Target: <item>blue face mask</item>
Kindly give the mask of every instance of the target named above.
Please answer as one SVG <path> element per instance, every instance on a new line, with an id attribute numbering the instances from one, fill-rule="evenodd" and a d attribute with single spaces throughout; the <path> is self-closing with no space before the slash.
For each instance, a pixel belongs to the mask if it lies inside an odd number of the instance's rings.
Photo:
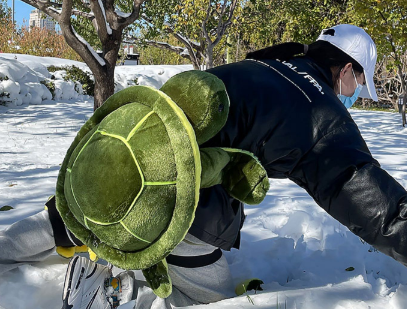
<path id="1" fill-rule="evenodd" d="M 350 97 L 346 96 L 341 94 L 341 79 L 340 82 L 340 94 L 337 95 L 339 99 L 345 106 L 348 109 L 354 104 L 358 97 L 363 87 L 364 86 L 358 83 L 355 75 L 353 69 L 352 70 L 353 76 L 354 76 L 357 87 L 356 88 L 353 95 Z"/>

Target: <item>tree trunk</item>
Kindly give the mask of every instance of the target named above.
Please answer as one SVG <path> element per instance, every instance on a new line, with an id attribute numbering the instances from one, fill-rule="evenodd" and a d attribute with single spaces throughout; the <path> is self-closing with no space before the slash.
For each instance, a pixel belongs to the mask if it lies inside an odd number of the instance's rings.
<path id="1" fill-rule="evenodd" d="M 205 62 L 206 68 L 207 69 L 213 68 L 213 47 L 209 45 L 208 45 L 207 49 L 207 53 L 205 58 Z"/>
<path id="2" fill-rule="evenodd" d="M 102 67 L 102 72 L 98 73 L 99 76 L 94 75 L 95 77 L 95 89 L 94 106 L 94 110 L 101 106 L 110 96 L 114 94 L 114 74 L 122 39 L 122 31 L 116 31 L 114 30 L 112 35 L 109 36 L 109 38 L 103 47 L 104 57 L 106 65 Z"/>
<path id="3" fill-rule="evenodd" d="M 195 71 L 196 70 L 200 70 L 201 68 L 200 58 L 202 58 L 199 55 L 200 51 L 199 50 L 193 51 L 194 54 L 189 56 L 189 58 L 193 65 Z"/>
<path id="4" fill-rule="evenodd" d="M 191 60 L 192 64 L 193 64 L 194 70 L 200 70 L 200 65 L 195 62 L 196 61 Z"/>
<path id="5" fill-rule="evenodd" d="M 98 72 L 93 72 L 95 81 L 94 100 L 94 110 L 100 107 L 110 96 L 114 94 L 114 68 L 108 70 L 104 70 L 105 68 L 101 69 L 103 70 L 98 70 Z"/>
<path id="6" fill-rule="evenodd" d="M 402 85 L 402 95 L 403 99 L 402 116 L 402 123 L 403 127 L 405 127 L 406 121 L 406 103 L 407 95 L 406 90 L 407 86 L 403 77 L 403 74 L 401 65 L 397 65 L 398 70 L 398 74 Z"/>
<path id="7" fill-rule="evenodd" d="M 236 49 L 236 53 L 235 62 L 237 62 L 241 59 L 239 59 L 239 55 L 240 39 L 240 33 L 238 33 L 237 44 Z"/>

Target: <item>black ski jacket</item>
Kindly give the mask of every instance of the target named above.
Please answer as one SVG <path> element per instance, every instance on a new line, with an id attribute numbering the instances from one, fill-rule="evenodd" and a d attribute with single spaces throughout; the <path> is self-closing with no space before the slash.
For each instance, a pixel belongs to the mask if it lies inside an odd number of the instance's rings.
<path id="1" fill-rule="evenodd" d="M 207 71 L 222 79 L 230 98 L 230 113 L 226 124 L 219 133 L 202 147 L 220 146 L 238 148 L 250 151 L 258 157 L 267 171 L 269 178 L 288 178 L 306 190 L 319 206 L 357 235 L 381 251 L 407 265 L 407 193 L 401 185 L 380 167 L 379 163 L 373 158 L 355 123 L 347 110 L 337 97 L 333 90 L 330 71 L 317 66 L 309 57 L 297 57 L 287 62 L 274 60 L 247 60 L 214 68 Z M 204 241 L 227 250 L 239 246 L 239 233 L 244 217 L 242 204 L 228 196 L 220 185 L 209 189 L 202 190 L 195 220 L 189 232 Z"/>

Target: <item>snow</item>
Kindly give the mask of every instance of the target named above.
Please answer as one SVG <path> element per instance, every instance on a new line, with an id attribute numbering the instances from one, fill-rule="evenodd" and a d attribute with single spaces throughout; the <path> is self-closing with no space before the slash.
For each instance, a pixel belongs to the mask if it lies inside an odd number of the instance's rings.
<path id="1" fill-rule="evenodd" d="M 74 65 L 82 69 L 86 69 L 87 67 L 85 63 L 77 61 L 66 59 L 57 58 L 51 57 L 42 57 L 34 56 L 30 55 L 20 54 L 0 53 L 0 58 L 12 59 L 18 60 L 18 61 L 27 66 L 37 73 L 40 73 L 44 75 L 48 74 L 46 67 L 53 66 L 70 66 Z M 0 59 L 0 66 L 3 61 Z"/>
<path id="2" fill-rule="evenodd" d="M 59 14 L 62 14 L 62 10 L 57 9 L 51 6 L 50 6 L 47 8 Z"/>
<path id="3" fill-rule="evenodd" d="M 407 268 L 363 242 L 320 208 L 305 191 L 290 181 L 272 179 L 270 190 L 264 202 L 257 206 L 246 206 L 247 219 L 242 231 L 241 249 L 225 253 L 236 284 L 245 279 L 257 277 L 264 281 L 263 291 L 248 293 L 255 306 L 261 308 L 320 309 L 405 309 L 407 301 Z M 47 198 L 54 193 L 56 181 L 61 162 L 76 133 L 92 113 L 93 107 L 92 100 L 78 94 L 78 98 L 51 100 L 47 99 L 34 106 L 31 101 L 20 105 L 0 106 L 0 206 L 9 205 L 15 209 L 0 213 L 0 229 L 4 229 L 14 222 L 41 211 Z M 67 261 L 55 254 L 45 261 L 23 266 L 2 275 L 0 279 L 0 309 L 51 309 L 61 307 L 61 297 Z M 374 156 L 390 174 L 407 188 L 407 128 L 402 128 L 400 114 L 392 113 L 350 110 Z M 36 57 L 35 65 L 28 60 L 29 56 L 18 55 L 18 63 L 3 59 L 14 60 L 14 55 L 3 57 L 2 53 L 0 60 L 0 75 L 7 71 L 11 75 L 5 87 L 19 87 L 32 94 L 41 92 L 30 78 L 47 75 L 42 66 L 47 67 L 54 59 Z M 116 88 L 129 86 L 136 78 L 138 83 L 159 87 L 172 75 L 191 68 L 191 66 L 121 66 L 116 69 Z M 253 308 L 246 294 L 216 303 L 190 307 L 198 309 L 218 309 Z M 31 75 L 27 82 L 21 82 L 29 71 Z M 58 65 L 63 65 L 69 61 L 59 59 Z M 132 302 L 119 308 L 132 308 Z M 60 84 L 61 93 L 69 93 Z M 20 93 L 17 97 L 22 100 L 24 95 Z M 345 271 L 353 266 L 354 271 Z"/>
<path id="4" fill-rule="evenodd" d="M 181 65 L 177 66 L 163 65 L 145 65 L 129 66 L 124 65 L 116 67 L 115 74 L 116 90 L 124 89 L 130 85 L 136 80 L 138 85 L 152 86 L 158 89 L 172 76 L 181 72 L 184 71 L 193 69 L 192 65 Z"/>
<path id="5" fill-rule="evenodd" d="M 180 54 L 180 56 L 190 56 L 188 49 L 185 48 Z"/>
<path id="6" fill-rule="evenodd" d="M 72 81 L 65 81 L 64 78 L 66 74 L 66 70 L 61 70 L 50 73 L 46 67 L 53 66 L 63 67 L 66 66 L 75 66 L 87 72 L 91 73 L 90 69 L 84 63 L 76 61 L 49 57 L 41 57 L 26 55 L 0 53 L 0 104 L 4 104 L 8 106 L 19 106 L 25 104 L 40 104 L 52 99 L 52 94 L 42 82 L 54 83 L 55 87 L 54 99 L 59 100 L 70 100 L 75 99 L 87 101 L 88 97 L 83 95 L 83 90 L 81 85 Z M 117 67 L 115 74 L 115 92 L 132 85 L 145 85 L 160 88 L 168 78 L 182 71 L 193 69 L 191 65 L 173 66 L 144 66 L 140 65 L 136 66 L 131 66 L 125 65 Z"/>
<path id="7" fill-rule="evenodd" d="M 45 75 L 49 75 L 48 71 L 44 72 L 41 67 L 37 67 L 39 71 L 36 72 L 24 64 L 14 59 L 0 58 L 0 103 L 4 101 L 4 104 L 18 106 L 24 104 L 39 104 L 44 100 L 48 100 L 52 98 L 50 91 L 40 82 L 46 79 Z"/>
<path id="8" fill-rule="evenodd" d="M 120 10 L 116 8 L 115 11 L 115 13 L 119 16 L 123 18 L 127 18 L 132 14 L 130 13 L 125 13 Z"/>
<path id="9" fill-rule="evenodd" d="M 105 10 L 104 6 L 101 0 L 98 0 L 99 7 L 101 8 L 104 18 L 105 24 L 106 30 L 107 28 L 107 32 L 110 36 L 112 34 L 112 30 L 109 23 L 107 21 Z"/>
<path id="10" fill-rule="evenodd" d="M 101 66 L 105 66 L 106 64 L 105 60 L 97 54 L 97 53 L 89 43 L 81 36 L 76 32 L 72 26 L 71 27 L 73 32 L 79 41 L 83 43 L 83 44 L 87 46 L 88 50 L 92 53 L 93 57 L 98 61 Z"/>

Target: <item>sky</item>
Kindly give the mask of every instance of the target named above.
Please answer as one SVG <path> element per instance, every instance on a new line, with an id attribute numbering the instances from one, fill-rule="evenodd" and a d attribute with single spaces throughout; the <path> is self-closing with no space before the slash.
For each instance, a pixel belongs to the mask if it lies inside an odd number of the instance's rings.
<path id="1" fill-rule="evenodd" d="M 22 26 L 24 24 L 24 20 L 25 20 L 25 24 L 28 26 L 29 17 L 32 10 L 35 8 L 19 0 L 15 0 L 15 20 L 18 26 Z M 7 3 L 8 7 L 12 8 L 12 0 L 7 0 Z"/>

